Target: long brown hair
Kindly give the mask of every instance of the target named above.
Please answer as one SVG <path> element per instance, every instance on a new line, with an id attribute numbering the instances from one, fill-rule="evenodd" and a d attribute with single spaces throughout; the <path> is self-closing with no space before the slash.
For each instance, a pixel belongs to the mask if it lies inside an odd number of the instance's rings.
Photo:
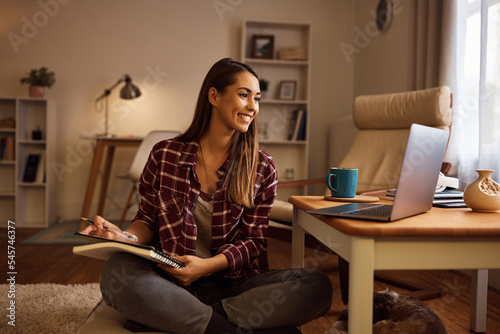
<path id="1" fill-rule="evenodd" d="M 258 160 L 258 152 L 259 148 L 257 138 L 257 128 L 256 119 L 254 119 L 246 132 L 242 133 L 236 131 L 233 135 L 229 156 L 229 169 L 223 184 L 226 189 L 226 200 L 249 207 L 253 207 L 254 190 Z M 215 63 L 206 75 L 199 93 L 194 116 L 192 122 L 186 131 L 177 138 L 183 141 L 199 140 L 207 130 L 212 113 L 212 106 L 208 99 L 209 89 L 213 86 L 219 93 L 224 93 L 227 87 L 236 82 L 236 74 L 246 71 L 258 78 L 254 70 L 249 66 L 245 64 L 234 60 L 230 58 L 224 58 Z"/>

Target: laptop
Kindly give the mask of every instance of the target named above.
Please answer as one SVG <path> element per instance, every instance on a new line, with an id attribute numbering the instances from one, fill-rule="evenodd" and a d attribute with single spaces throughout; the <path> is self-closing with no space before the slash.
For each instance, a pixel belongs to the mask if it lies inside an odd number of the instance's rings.
<path id="1" fill-rule="evenodd" d="M 353 203 L 337 206 L 307 211 L 307 213 L 346 218 L 364 219 L 389 222 L 426 212 L 431 209 L 438 179 L 448 140 L 448 131 L 416 124 L 412 124 L 401 169 L 393 205 L 386 205 L 374 203 Z"/>

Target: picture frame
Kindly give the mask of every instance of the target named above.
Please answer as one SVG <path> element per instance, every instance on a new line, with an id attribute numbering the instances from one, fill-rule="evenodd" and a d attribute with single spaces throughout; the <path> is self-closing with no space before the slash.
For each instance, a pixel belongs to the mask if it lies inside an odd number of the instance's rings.
<path id="1" fill-rule="evenodd" d="M 279 99 L 284 100 L 295 100 L 297 82 L 292 80 L 286 80 L 280 82 Z"/>
<path id="2" fill-rule="evenodd" d="M 252 35 L 251 53 L 251 57 L 261 59 L 273 59 L 274 55 L 274 35 Z"/>

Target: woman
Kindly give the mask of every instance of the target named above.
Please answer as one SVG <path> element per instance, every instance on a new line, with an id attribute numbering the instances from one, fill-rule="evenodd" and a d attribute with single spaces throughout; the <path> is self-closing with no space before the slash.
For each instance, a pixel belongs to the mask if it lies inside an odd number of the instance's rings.
<path id="1" fill-rule="evenodd" d="M 141 196 L 138 212 L 126 232 L 136 236 L 138 243 L 158 245 L 163 251 L 183 262 L 186 266 L 178 269 L 152 263 L 128 254 L 117 255 L 106 262 L 101 273 L 101 289 L 105 301 L 130 319 L 146 326 L 171 333 L 300 333 L 295 327 L 315 319 L 330 311 L 332 291 L 330 280 L 320 271 L 303 269 L 277 270 L 263 272 L 255 260 L 266 251 L 269 213 L 275 199 L 277 186 L 277 174 L 272 158 L 258 148 L 256 122 L 261 94 L 257 75 L 249 66 L 226 58 L 213 65 L 202 84 L 193 120 L 187 131 L 176 138 L 160 142 L 154 146 L 142 174 L 139 189 Z M 102 229 L 102 225 L 118 228 L 97 215 L 94 220 L 97 227 L 89 226 L 83 232 L 113 238 L 117 236 Z"/>

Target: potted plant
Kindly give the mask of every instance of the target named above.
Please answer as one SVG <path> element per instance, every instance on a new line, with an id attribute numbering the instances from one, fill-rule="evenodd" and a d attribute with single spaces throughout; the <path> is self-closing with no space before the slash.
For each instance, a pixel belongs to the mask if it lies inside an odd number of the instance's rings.
<path id="1" fill-rule="evenodd" d="M 265 79 L 259 79 L 259 84 L 261 92 L 262 99 L 263 97 L 264 99 L 264 94 L 267 90 L 268 89 L 269 81 Z"/>
<path id="2" fill-rule="evenodd" d="M 21 84 L 30 84 L 29 91 L 29 97 L 44 97 L 45 89 L 46 87 L 50 88 L 55 82 L 55 76 L 54 72 L 49 72 L 47 67 L 42 67 L 39 69 L 32 69 L 28 74 L 27 72 L 27 76 L 20 79 Z"/>

